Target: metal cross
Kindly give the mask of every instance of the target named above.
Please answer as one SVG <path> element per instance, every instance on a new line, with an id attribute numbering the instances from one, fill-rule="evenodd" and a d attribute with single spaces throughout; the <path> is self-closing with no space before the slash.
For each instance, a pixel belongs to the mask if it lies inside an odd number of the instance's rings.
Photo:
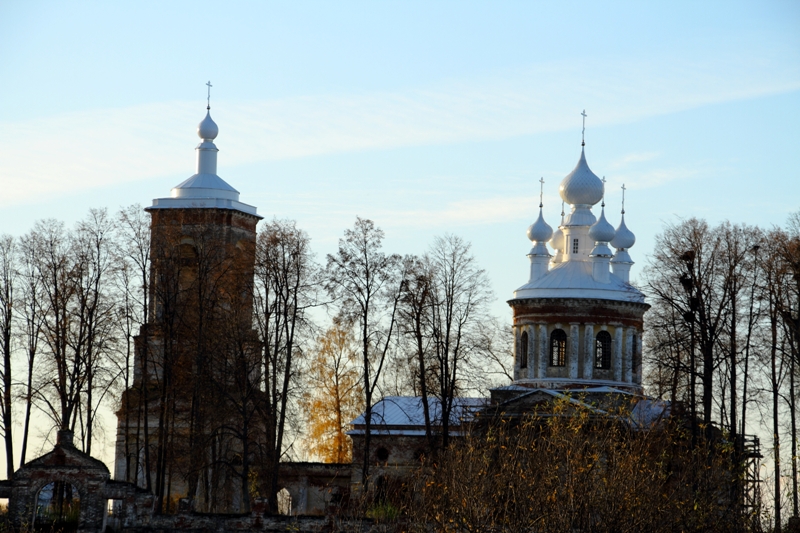
<path id="1" fill-rule="evenodd" d="M 604 197 L 605 191 L 605 189 L 606 179 L 604 175 L 602 179 L 603 185 L 603 193 L 601 207 L 604 207 L 605 205 Z"/>
<path id="2" fill-rule="evenodd" d="M 210 79 L 206 84 L 207 88 L 208 86 L 207 105 L 207 110 L 210 110 L 210 92 L 212 85 L 210 81 Z"/>
<path id="3" fill-rule="evenodd" d="M 582 146 L 586 145 L 585 144 L 585 138 L 584 140 L 585 134 L 585 120 L 588 115 L 585 113 L 585 109 L 584 109 L 581 114 L 583 118 L 582 121 L 583 121 L 582 134 Z"/>
<path id="4" fill-rule="evenodd" d="M 540 202 L 539 207 L 542 208 L 543 206 L 543 190 L 544 180 L 542 176 L 539 181 L 541 185 L 540 186 Z"/>
<path id="5" fill-rule="evenodd" d="M 622 208 L 621 212 L 624 216 L 625 212 L 624 206 L 625 198 L 625 192 L 626 188 L 624 183 L 621 188 L 622 190 Z"/>

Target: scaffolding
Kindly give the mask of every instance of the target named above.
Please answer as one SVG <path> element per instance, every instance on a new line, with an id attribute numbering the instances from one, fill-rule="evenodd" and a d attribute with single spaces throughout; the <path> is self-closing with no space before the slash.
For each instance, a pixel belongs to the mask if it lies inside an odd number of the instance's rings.
<path id="1" fill-rule="evenodd" d="M 756 531 L 760 530 L 760 515 L 761 511 L 760 502 L 761 481 L 760 476 L 760 461 L 763 457 L 760 451 L 760 441 L 758 437 L 754 435 L 743 435 L 739 437 L 740 441 L 738 449 L 741 450 L 741 458 L 743 470 L 742 481 L 742 505 L 743 511 L 748 520 L 751 524 L 751 530 Z"/>

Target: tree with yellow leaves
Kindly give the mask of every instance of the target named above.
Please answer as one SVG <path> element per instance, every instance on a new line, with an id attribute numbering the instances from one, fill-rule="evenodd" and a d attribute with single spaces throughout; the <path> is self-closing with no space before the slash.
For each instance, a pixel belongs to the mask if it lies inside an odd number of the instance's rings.
<path id="1" fill-rule="evenodd" d="M 316 348 L 311 360 L 308 376 L 309 386 L 301 402 L 307 421 L 309 452 L 325 462 L 338 463 L 346 463 L 351 461 L 352 453 L 352 442 L 346 434 L 348 423 L 359 415 L 365 406 L 358 364 L 358 351 L 354 349 L 354 339 L 351 327 L 346 324 L 336 323 L 317 340 Z"/>

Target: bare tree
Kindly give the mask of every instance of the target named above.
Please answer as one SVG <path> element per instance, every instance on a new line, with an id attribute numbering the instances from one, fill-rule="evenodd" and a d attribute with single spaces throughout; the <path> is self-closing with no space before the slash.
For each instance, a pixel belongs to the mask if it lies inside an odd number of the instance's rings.
<path id="1" fill-rule="evenodd" d="M 449 445 L 453 400 L 471 385 L 477 385 L 485 376 L 487 367 L 497 354 L 495 338 L 497 331 L 487 313 L 487 308 L 491 294 L 488 278 L 470 252 L 470 245 L 457 236 L 447 235 L 435 239 L 428 253 L 421 259 L 411 257 L 405 260 L 405 272 L 399 316 L 402 330 L 416 356 L 417 366 L 415 374 L 422 400 L 426 429 L 430 447 L 435 448 L 431 422 L 436 423 L 443 448 Z M 431 421 L 429 395 L 436 397 L 440 406 L 440 419 Z"/>
<path id="2" fill-rule="evenodd" d="M 696 378 L 700 377 L 702 384 L 702 402 L 703 424 L 710 429 L 713 418 L 714 384 L 715 371 L 721 360 L 717 347 L 724 332 L 730 308 L 730 287 L 726 279 L 721 257 L 722 242 L 718 231 L 712 231 L 703 220 L 690 219 L 675 225 L 667 225 L 663 234 L 656 237 L 656 251 L 645 272 L 647 287 L 654 298 L 654 311 L 651 317 L 662 317 L 677 328 L 672 333 L 679 333 L 684 340 L 674 347 L 688 346 L 688 357 L 679 358 L 680 366 L 672 370 L 687 375 L 689 379 L 687 402 L 692 415 L 692 435 L 696 439 L 698 432 L 697 421 Z M 677 316 L 682 317 L 684 324 L 678 325 L 671 319 Z M 695 354 L 696 347 L 700 353 L 700 365 Z M 661 312 L 657 308 L 662 306 L 667 309 Z"/>
<path id="3" fill-rule="evenodd" d="M 430 333 L 433 277 L 428 259 L 415 256 L 409 256 L 403 259 L 405 276 L 401 289 L 401 305 L 398 312 L 398 319 L 403 336 L 416 364 L 412 366 L 411 381 L 414 385 L 414 392 L 420 396 L 424 419 L 426 436 L 429 448 L 434 449 L 436 445 L 433 433 L 429 397 L 429 390 L 436 386 L 431 368 L 432 364 L 432 337 Z"/>
<path id="4" fill-rule="evenodd" d="M 150 454 L 150 426 L 149 421 L 151 388 L 150 383 L 150 369 L 149 328 L 151 256 L 149 216 L 140 205 L 134 204 L 119 211 L 117 218 L 117 228 L 119 241 L 117 278 L 123 294 L 122 298 L 123 328 L 126 341 L 125 348 L 123 408 L 126 428 L 132 427 L 132 416 L 136 416 L 135 432 L 132 439 L 126 434 L 125 443 L 126 481 L 136 482 L 139 471 L 143 473 L 145 489 L 150 490 L 152 485 L 151 476 L 152 466 Z M 135 380 L 131 377 L 131 371 L 138 376 L 137 407 L 135 414 L 131 388 Z M 134 332 L 138 326 L 138 342 Z M 138 368 L 132 368 L 138 359 Z M 139 464 L 140 455 L 143 459 L 143 464 Z"/>
<path id="5" fill-rule="evenodd" d="M 46 348 L 43 354 L 54 375 L 52 380 L 44 378 L 41 388 L 37 388 L 37 396 L 43 403 L 45 410 L 60 429 L 74 429 L 80 402 L 80 394 L 85 382 L 84 361 L 72 348 L 71 336 L 75 334 L 72 316 L 75 288 L 72 277 L 72 264 L 70 256 L 70 239 L 62 223 L 54 220 L 38 221 L 29 236 L 35 255 L 35 266 L 42 293 L 40 299 L 43 309 L 43 335 Z"/>
<path id="6" fill-rule="evenodd" d="M 373 398 L 380 381 L 381 375 L 396 327 L 398 304 L 401 297 L 401 261 L 399 255 L 386 255 L 382 250 L 383 232 L 370 220 L 357 217 L 354 227 L 345 231 L 344 238 L 339 241 L 338 253 L 327 255 L 327 273 L 326 288 L 330 295 L 337 300 L 342 319 L 355 323 L 358 330 L 361 355 L 361 369 L 365 404 L 365 433 L 362 472 L 362 486 L 366 489 L 369 478 L 370 450 Z"/>
<path id="7" fill-rule="evenodd" d="M 0 386 L 2 390 L 2 398 L 0 398 L 0 430 L 4 438 L 7 473 L 7 479 L 12 479 L 14 471 L 13 443 L 12 404 L 12 328 L 13 330 L 15 287 L 18 276 L 16 261 L 16 244 L 14 238 L 9 235 L 0 235 L 0 350 L 2 350 L 2 366 L 0 370 Z"/>
<path id="8" fill-rule="evenodd" d="M 766 331 L 761 332 L 763 351 L 767 375 L 768 390 L 771 400 L 772 425 L 771 423 L 774 476 L 774 503 L 775 531 L 780 531 L 782 526 L 782 510 L 781 499 L 782 495 L 781 480 L 782 475 L 780 427 L 780 402 L 786 377 L 792 371 L 790 358 L 785 353 L 785 340 L 781 334 L 781 309 L 785 301 L 788 273 L 776 248 L 781 236 L 778 231 L 772 231 L 765 240 L 766 256 L 762 264 L 764 276 L 763 280 L 764 284 L 761 290 L 765 303 Z"/>
<path id="9" fill-rule="evenodd" d="M 448 447 L 450 434 L 449 429 L 454 397 L 459 396 L 471 364 L 478 363 L 477 359 L 485 354 L 484 338 L 481 334 L 480 325 L 487 317 L 487 307 L 491 294 L 489 281 L 485 271 L 479 268 L 468 243 L 452 234 L 436 239 L 428 255 L 431 266 L 432 278 L 430 328 L 432 346 L 436 364 L 434 372 L 438 386 L 436 392 L 441 405 L 441 419 L 442 447 Z"/>
<path id="10" fill-rule="evenodd" d="M 22 443 L 20 457 L 20 466 L 25 465 L 29 435 L 31 416 L 35 392 L 35 369 L 44 320 L 41 298 L 41 282 L 37 268 L 38 262 L 38 254 L 34 234 L 30 233 L 22 237 L 20 241 L 20 266 L 21 292 L 17 302 L 22 323 L 20 335 L 25 352 L 26 359 L 25 388 L 22 394 L 25 404 L 25 411 L 22 432 Z"/>
<path id="11" fill-rule="evenodd" d="M 267 496 L 272 511 L 277 513 L 278 471 L 280 462 L 285 452 L 285 437 L 288 414 L 293 401 L 297 363 L 295 359 L 302 354 L 301 346 L 310 331 L 311 325 L 308 310 L 317 305 L 318 273 L 311 254 L 308 235 L 297 227 L 293 221 L 274 220 L 262 227 L 257 239 L 254 295 L 255 321 L 262 347 L 265 396 L 261 411 L 265 434 L 262 457 L 264 462 L 262 469 L 266 475 Z"/>
<path id="12" fill-rule="evenodd" d="M 794 318 L 800 314 L 797 301 L 800 239 L 794 240 L 786 230 L 774 229 L 766 234 L 757 228 L 726 223 L 710 229 L 703 221 L 693 219 L 669 226 L 657 240 L 657 251 L 646 272 L 648 287 L 654 297 L 648 320 L 647 346 L 654 365 L 650 375 L 662 393 L 668 390 L 671 399 L 688 408 L 694 445 L 697 441 L 699 424 L 694 382 L 699 378 L 702 383 L 702 421 L 707 438 L 715 422 L 729 429 L 734 452 L 731 456 L 735 468 L 742 469 L 748 451 L 744 449 L 744 435 L 753 416 L 748 408 L 754 402 L 764 425 L 772 433 L 773 479 L 775 526 L 779 528 L 784 515 L 781 500 L 783 489 L 782 476 L 791 475 L 792 514 L 798 513 L 797 414 L 796 399 L 797 347 Z M 737 475 L 729 485 L 736 497 L 731 501 L 743 502 L 745 488 Z M 788 431 L 792 467 L 783 464 L 781 446 L 788 442 L 781 434 Z"/>
<path id="13" fill-rule="evenodd" d="M 151 244 L 150 305 L 149 310 L 153 331 L 147 322 L 143 341 L 148 341 L 141 349 L 145 371 L 155 390 L 151 398 L 156 422 L 156 432 L 153 441 L 146 440 L 144 446 L 156 448 L 150 451 L 154 478 L 151 489 L 156 497 L 156 512 L 164 511 L 164 501 L 167 494 L 167 478 L 171 478 L 172 458 L 183 457 L 189 451 L 184 449 L 171 449 L 176 416 L 186 410 L 176 411 L 176 399 L 183 392 L 175 388 L 181 383 L 179 374 L 182 366 L 183 347 L 179 344 L 182 334 L 179 314 L 186 289 L 182 280 L 182 263 L 191 261 L 192 257 L 183 258 L 179 236 L 170 228 L 154 235 Z M 144 412 L 144 424 L 149 426 L 151 413 Z"/>
<path id="14" fill-rule="evenodd" d="M 78 412 L 82 415 L 82 437 L 85 452 L 91 454 L 95 417 L 98 407 L 116 378 L 108 361 L 114 351 L 113 346 L 117 340 L 112 337 L 116 320 L 114 296 L 111 292 L 109 277 L 114 264 L 110 250 L 113 233 L 113 225 L 105 210 L 91 209 L 87 218 L 79 223 L 72 239 L 73 266 L 72 273 L 76 304 L 73 313 L 77 326 L 77 336 L 72 338 L 72 348 L 82 361 L 85 374 L 84 399 L 85 407 Z"/>
<path id="15" fill-rule="evenodd" d="M 790 443 L 791 443 L 792 515 L 798 517 L 798 506 L 797 413 L 797 388 L 796 384 L 797 374 L 800 369 L 800 296 L 800 211 L 790 217 L 786 229 L 774 230 L 768 235 L 766 248 L 771 257 L 770 263 L 778 264 L 767 271 L 780 278 L 780 287 L 766 286 L 769 296 L 766 300 L 770 303 L 769 310 L 770 328 L 774 319 L 778 318 L 780 331 L 776 332 L 780 338 L 781 357 L 788 362 L 789 392 L 783 395 L 789 409 Z"/>
<path id="16" fill-rule="evenodd" d="M 256 333 L 253 329 L 252 308 L 241 300 L 250 300 L 252 279 L 241 280 L 247 289 L 244 293 L 233 291 L 227 293 L 229 300 L 225 301 L 221 333 L 222 341 L 219 345 L 218 360 L 209 385 L 215 389 L 217 416 L 212 427 L 212 441 L 228 448 L 217 456 L 220 463 L 231 475 L 232 480 L 239 479 L 238 487 L 231 481 L 226 505 L 233 506 L 234 494 L 239 493 L 239 512 L 250 512 L 252 488 L 258 457 L 258 444 L 263 442 L 264 434 L 261 414 L 263 410 L 265 397 L 262 387 L 262 360 Z"/>

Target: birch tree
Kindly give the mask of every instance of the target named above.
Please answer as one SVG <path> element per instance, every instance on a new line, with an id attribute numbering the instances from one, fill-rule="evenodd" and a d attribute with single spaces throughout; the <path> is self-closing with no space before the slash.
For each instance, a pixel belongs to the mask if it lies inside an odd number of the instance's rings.
<path id="1" fill-rule="evenodd" d="M 388 255 L 382 251 L 384 232 L 370 220 L 357 217 L 353 229 L 346 230 L 343 238 L 339 240 L 338 253 L 327 255 L 327 271 L 326 290 L 336 300 L 342 320 L 354 323 L 357 329 L 360 348 L 360 369 L 363 386 L 365 418 L 364 459 L 361 468 L 362 487 L 366 489 L 369 479 L 372 409 L 382 373 L 397 325 L 397 315 L 402 278 L 400 257 L 396 254 Z"/>

